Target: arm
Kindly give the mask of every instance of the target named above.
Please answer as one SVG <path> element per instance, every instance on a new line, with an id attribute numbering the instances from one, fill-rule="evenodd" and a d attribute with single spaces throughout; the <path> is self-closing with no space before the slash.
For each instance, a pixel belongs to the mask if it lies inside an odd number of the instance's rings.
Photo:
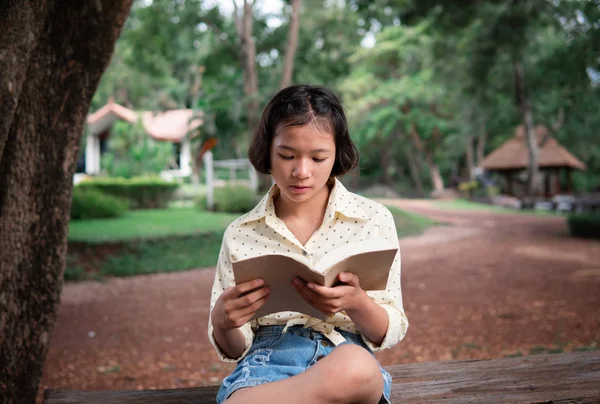
<path id="1" fill-rule="evenodd" d="M 249 350 L 254 334 L 248 321 L 256 310 L 262 305 L 268 296 L 268 289 L 261 288 L 245 296 L 239 297 L 245 292 L 259 287 L 263 281 L 256 280 L 235 286 L 229 248 L 229 231 L 226 231 L 219 255 L 211 297 L 208 331 L 209 340 L 213 345 L 220 359 L 226 362 L 235 362 L 240 360 Z"/>
<path id="2" fill-rule="evenodd" d="M 403 339 L 406 334 L 409 323 L 404 311 L 403 306 L 401 286 L 401 256 L 396 228 L 393 216 L 390 211 L 381 205 L 377 215 L 377 219 L 380 231 L 379 235 L 399 247 L 398 252 L 391 267 L 386 290 L 382 291 L 370 291 L 366 292 L 372 301 L 387 312 L 388 320 L 388 326 L 382 342 L 371 339 L 366 333 L 363 333 L 363 339 L 368 346 L 374 351 L 390 348 Z"/>

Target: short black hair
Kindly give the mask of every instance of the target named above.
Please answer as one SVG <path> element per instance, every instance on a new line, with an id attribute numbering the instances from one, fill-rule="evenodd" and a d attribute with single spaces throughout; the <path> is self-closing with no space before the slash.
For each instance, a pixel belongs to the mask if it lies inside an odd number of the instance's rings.
<path id="1" fill-rule="evenodd" d="M 279 91 L 270 101 L 263 111 L 260 122 L 254 133 L 248 152 L 249 160 L 257 171 L 264 174 L 269 174 L 271 169 L 270 152 L 273 139 L 278 131 L 289 126 L 301 126 L 309 123 L 313 123 L 333 135 L 336 148 L 335 161 L 330 176 L 335 177 L 343 175 L 358 165 L 359 155 L 356 147 L 350 138 L 346 116 L 342 105 L 339 99 L 333 92 L 322 86 L 308 85 L 293 85 Z"/>

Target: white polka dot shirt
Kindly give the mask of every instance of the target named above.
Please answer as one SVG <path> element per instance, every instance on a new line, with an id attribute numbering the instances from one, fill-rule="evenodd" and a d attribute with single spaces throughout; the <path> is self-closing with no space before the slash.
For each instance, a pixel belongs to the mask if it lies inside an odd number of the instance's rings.
<path id="1" fill-rule="evenodd" d="M 319 228 L 303 246 L 275 214 L 273 199 L 280 191 L 275 184 L 253 210 L 232 222 L 225 232 L 218 260 L 212 292 L 210 308 L 211 312 L 220 294 L 235 283 L 231 262 L 264 254 L 280 253 L 292 256 L 308 256 L 317 261 L 330 250 L 343 245 L 368 239 L 375 236 L 386 238 L 395 245 L 399 245 L 393 215 L 383 205 L 350 192 L 336 179 L 330 195 L 323 222 Z M 311 327 L 323 333 L 332 341 L 339 340 L 341 335 L 332 329 L 336 327 L 349 332 L 360 333 L 349 317 L 342 311 L 324 321 L 296 312 L 281 312 L 262 317 L 247 323 L 241 327 L 245 340 L 245 350 L 239 358 L 227 358 L 220 349 L 213 336 L 213 329 L 209 315 L 208 335 L 221 360 L 228 362 L 237 362 L 246 355 L 251 345 L 257 326 L 276 325 L 289 326 L 299 324 Z M 390 348 L 404 338 L 408 327 L 408 321 L 403 309 L 401 289 L 401 260 L 399 251 L 390 270 L 387 288 L 383 291 L 367 291 L 368 295 L 388 312 L 389 322 L 388 329 L 382 343 L 377 345 L 362 336 L 366 344 L 374 351 Z"/>

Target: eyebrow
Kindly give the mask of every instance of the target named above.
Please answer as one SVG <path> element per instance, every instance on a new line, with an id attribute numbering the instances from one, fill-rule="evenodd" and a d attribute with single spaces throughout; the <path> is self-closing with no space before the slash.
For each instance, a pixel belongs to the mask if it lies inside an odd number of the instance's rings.
<path id="1" fill-rule="evenodd" d="M 278 145 L 277 147 L 281 149 L 283 149 L 295 152 L 297 151 L 296 149 L 290 146 L 284 145 Z M 314 149 L 309 152 L 313 153 L 320 153 L 329 152 L 330 150 L 326 148 L 321 148 L 317 149 Z"/>

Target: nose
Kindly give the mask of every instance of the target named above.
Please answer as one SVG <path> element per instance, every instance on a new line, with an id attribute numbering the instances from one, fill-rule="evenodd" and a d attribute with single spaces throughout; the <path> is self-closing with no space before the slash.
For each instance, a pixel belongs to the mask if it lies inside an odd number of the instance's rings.
<path id="1" fill-rule="evenodd" d="M 310 177 L 310 162 L 305 159 L 297 159 L 297 163 L 293 170 L 292 175 L 296 177 L 297 178 L 304 179 Z"/>

